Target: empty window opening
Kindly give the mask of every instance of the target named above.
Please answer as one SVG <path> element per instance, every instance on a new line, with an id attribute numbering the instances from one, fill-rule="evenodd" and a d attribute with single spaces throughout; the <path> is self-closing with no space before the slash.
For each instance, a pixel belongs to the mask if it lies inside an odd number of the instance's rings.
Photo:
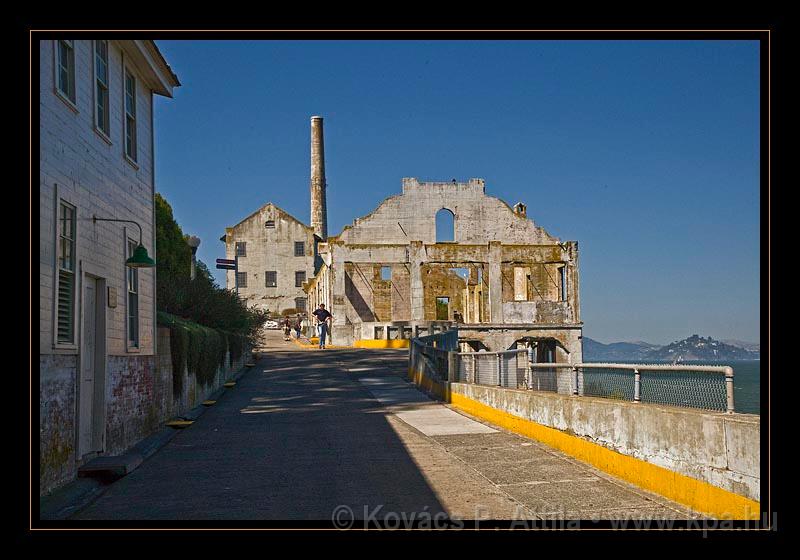
<path id="1" fill-rule="evenodd" d="M 526 301 L 528 298 L 528 285 L 529 273 L 527 267 L 514 267 L 514 301 Z"/>
<path id="2" fill-rule="evenodd" d="M 273 220 L 267 220 L 265 223 L 265 227 L 268 228 L 275 228 L 275 221 Z"/>
<path id="3" fill-rule="evenodd" d="M 435 220 L 436 222 L 436 242 L 455 242 L 454 227 L 454 213 L 448 209 L 442 207 L 436 214 Z"/>
<path id="4" fill-rule="evenodd" d="M 449 297 L 436 297 L 436 320 L 448 320 L 449 316 Z"/>
<path id="5" fill-rule="evenodd" d="M 382 266 L 381 269 L 381 280 L 391 280 L 392 276 L 392 271 L 391 266 Z"/>
<path id="6" fill-rule="evenodd" d="M 566 268 L 567 267 L 563 266 L 559 268 L 560 277 L 561 297 L 561 301 L 567 301 L 567 295 L 566 272 Z"/>

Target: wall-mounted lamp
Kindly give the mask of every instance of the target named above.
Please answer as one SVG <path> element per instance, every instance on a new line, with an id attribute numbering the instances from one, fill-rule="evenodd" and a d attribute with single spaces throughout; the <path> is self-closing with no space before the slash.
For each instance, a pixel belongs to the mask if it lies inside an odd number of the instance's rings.
<path id="1" fill-rule="evenodd" d="M 155 260 L 151 259 L 142 243 L 142 228 L 137 222 L 130 220 L 99 218 L 95 215 L 93 215 L 93 222 L 102 221 L 131 223 L 135 225 L 139 228 L 139 243 L 132 256 L 125 261 L 126 266 L 133 268 L 149 268 L 156 266 Z"/>

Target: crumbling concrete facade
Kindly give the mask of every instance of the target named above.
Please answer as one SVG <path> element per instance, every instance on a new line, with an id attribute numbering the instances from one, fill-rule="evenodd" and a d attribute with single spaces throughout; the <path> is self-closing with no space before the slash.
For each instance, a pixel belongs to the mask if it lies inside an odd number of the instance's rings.
<path id="1" fill-rule="evenodd" d="M 479 178 L 464 182 L 422 182 L 410 177 L 403 180 L 402 194 L 389 197 L 375 209 L 317 247 L 324 264 L 315 277 L 306 284 L 310 310 L 323 301 L 333 312 L 332 343 L 350 346 L 360 340 L 406 338 L 435 332 L 457 322 L 463 349 L 499 351 L 532 343 L 539 361 L 580 361 L 582 357 L 577 241 L 561 242 L 527 217 L 527 208 L 521 203 L 512 208 L 500 199 L 486 195 L 484 181 Z M 452 230 L 446 241 L 437 238 L 436 216 L 443 209 L 453 215 Z"/>
<path id="2" fill-rule="evenodd" d="M 318 240 L 313 229 L 273 204 L 268 203 L 236 225 L 226 229 L 226 233 L 221 239 L 225 244 L 227 259 L 235 259 L 238 250 L 239 295 L 251 306 L 277 313 L 293 309 L 306 312 L 306 295 L 302 286 L 315 272 L 316 244 Z M 226 275 L 227 289 L 234 289 L 236 285 L 235 271 L 229 270 Z"/>

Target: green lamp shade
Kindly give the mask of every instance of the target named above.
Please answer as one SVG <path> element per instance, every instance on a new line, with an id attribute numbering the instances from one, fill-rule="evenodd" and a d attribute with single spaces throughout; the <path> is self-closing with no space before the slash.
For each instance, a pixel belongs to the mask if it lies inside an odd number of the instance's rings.
<path id="1" fill-rule="evenodd" d="M 147 268 L 155 266 L 155 261 L 149 257 L 144 246 L 140 244 L 134 251 L 133 255 L 128 259 L 126 261 L 126 266 L 133 268 Z"/>

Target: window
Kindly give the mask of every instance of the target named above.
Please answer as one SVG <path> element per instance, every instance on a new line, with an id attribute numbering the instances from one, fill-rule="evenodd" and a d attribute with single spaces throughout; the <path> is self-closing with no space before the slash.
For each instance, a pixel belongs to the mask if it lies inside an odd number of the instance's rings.
<path id="1" fill-rule="evenodd" d="M 295 287 L 302 287 L 303 284 L 306 280 L 306 272 L 304 271 L 296 271 L 295 274 Z"/>
<path id="2" fill-rule="evenodd" d="M 436 242 L 454 242 L 454 216 L 453 212 L 445 208 L 441 208 L 436 214 L 435 220 L 436 224 Z"/>
<path id="3" fill-rule="evenodd" d="M 275 221 L 273 220 L 267 220 L 265 223 L 265 227 L 274 229 L 275 227 Z"/>
<path id="4" fill-rule="evenodd" d="M 95 124 L 97 128 L 107 136 L 110 136 L 109 115 L 109 98 L 108 75 L 108 41 L 94 41 L 95 61 Z"/>
<path id="5" fill-rule="evenodd" d="M 237 272 L 236 275 L 236 279 L 237 287 L 239 288 L 243 288 L 247 287 L 247 273 L 245 272 Z"/>
<path id="6" fill-rule="evenodd" d="M 73 104 L 76 104 L 75 89 L 74 43 L 72 40 L 59 40 L 57 43 L 57 90 Z"/>
<path id="7" fill-rule="evenodd" d="M 139 331 L 138 286 L 138 268 L 126 267 L 127 275 L 128 307 L 127 311 L 128 317 L 128 340 L 130 347 L 139 348 Z M 138 246 L 136 241 L 128 239 L 128 254 L 126 258 L 131 256 Z"/>
<path id="8" fill-rule="evenodd" d="M 449 320 L 449 297 L 436 297 L 436 320 Z"/>
<path id="9" fill-rule="evenodd" d="M 136 115 L 136 80 L 126 69 L 124 78 L 125 94 L 125 100 L 124 105 L 125 111 L 125 153 L 134 163 L 137 159 Z"/>
<path id="10" fill-rule="evenodd" d="M 567 301 L 567 296 L 566 273 L 566 265 L 559 268 L 560 277 L 561 297 L 561 301 Z"/>
<path id="11" fill-rule="evenodd" d="M 246 255 L 246 242 L 236 242 L 235 247 L 235 255 L 241 257 L 245 257 Z"/>
<path id="12" fill-rule="evenodd" d="M 305 246 L 304 242 L 300 241 L 302 242 L 295 242 L 294 245 L 294 256 L 299 257 L 305 256 Z"/>
<path id="13" fill-rule="evenodd" d="M 265 287 L 277 287 L 277 271 L 265 271 Z"/>
<path id="14" fill-rule="evenodd" d="M 59 209 L 59 214 L 58 268 L 57 335 L 57 343 L 74 343 L 74 311 L 75 277 L 75 248 L 76 208 L 61 201 Z"/>
<path id="15" fill-rule="evenodd" d="M 296 308 L 298 312 L 305 312 L 306 310 L 306 298 L 295 298 L 295 308 Z"/>
<path id="16" fill-rule="evenodd" d="M 392 271 L 391 266 L 382 266 L 381 269 L 381 279 L 384 280 L 391 280 L 392 275 L 391 273 Z"/>

